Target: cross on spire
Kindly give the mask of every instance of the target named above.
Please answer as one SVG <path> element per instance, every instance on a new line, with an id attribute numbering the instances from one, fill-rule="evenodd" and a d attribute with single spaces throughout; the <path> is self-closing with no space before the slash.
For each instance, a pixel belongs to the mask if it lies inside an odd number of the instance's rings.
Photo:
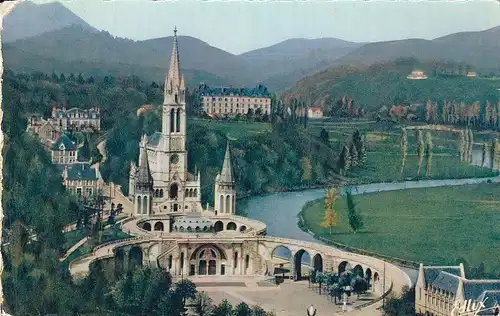
<path id="1" fill-rule="evenodd" d="M 177 29 L 175 25 L 174 27 L 174 35 L 175 37 L 177 33 Z"/>

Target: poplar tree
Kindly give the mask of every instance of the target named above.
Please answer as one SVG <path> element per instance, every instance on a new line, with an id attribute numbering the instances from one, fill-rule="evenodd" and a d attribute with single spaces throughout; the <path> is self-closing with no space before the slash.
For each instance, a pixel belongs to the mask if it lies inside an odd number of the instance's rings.
<path id="1" fill-rule="evenodd" d="M 363 227 L 363 221 L 361 215 L 356 212 L 355 204 L 350 190 L 346 190 L 346 198 L 348 210 L 348 214 L 349 224 L 354 233 L 355 233 Z"/>
<path id="2" fill-rule="evenodd" d="M 404 169 L 406 164 L 407 152 L 407 147 L 408 143 L 407 134 L 406 128 L 403 127 L 402 129 L 401 138 L 401 170 L 400 172 L 403 179 L 404 175 Z"/>
<path id="3" fill-rule="evenodd" d="M 484 165 L 487 153 L 487 143 L 484 142 L 482 148 L 481 166 L 482 168 Z"/>
<path id="4" fill-rule="evenodd" d="M 423 138 L 423 134 L 421 130 L 419 130 L 418 133 L 417 149 L 418 161 L 417 178 L 420 174 L 421 167 L 424 159 L 425 150 L 425 146 Z"/>
<path id="5" fill-rule="evenodd" d="M 430 175 L 430 171 L 432 166 L 432 141 L 431 134 L 432 133 L 428 132 L 426 134 L 426 147 L 425 151 L 426 159 L 426 175 L 429 179 Z"/>
<path id="6" fill-rule="evenodd" d="M 458 149 L 459 147 L 460 161 L 464 162 L 465 151 L 466 145 L 465 134 L 463 130 L 460 130 L 459 135 L 459 144 Z"/>
<path id="7" fill-rule="evenodd" d="M 354 143 L 355 142 L 351 142 L 351 144 L 349 150 L 350 155 L 351 159 L 351 163 L 352 167 L 354 167 L 358 166 L 359 162 L 359 157 L 358 152 Z"/>
<path id="8" fill-rule="evenodd" d="M 497 140 L 496 138 L 492 140 L 490 151 L 490 168 L 493 170 L 495 167 L 496 162 L 497 146 Z"/>
<path id="9" fill-rule="evenodd" d="M 331 188 L 326 191 L 324 202 L 324 216 L 323 221 L 320 225 L 320 227 L 325 228 L 329 228 L 331 235 L 332 233 L 332 228 L 336 226 L 340 221 L 336 213 L 335 208 L 335 203 L 337 199 L 337 194 L 335 188 Z"/>
<path id="10" fill-rule="evenodd" d="M 469 129 L 470 128 L 466 127 L 464 135 L 464 151 L 463 162 L 467 162 L 468 160 L 469 141 Z"/>
<path id="11" fill-rule="evenodd" d="M 474 138 L 473 135 L 472 129 L 469 129 L 469 136 L 468 141 L 469 139 L 468 148 L 468 154 L 467 161 L 468 163 L 472 163 L 473 145 Z"/>

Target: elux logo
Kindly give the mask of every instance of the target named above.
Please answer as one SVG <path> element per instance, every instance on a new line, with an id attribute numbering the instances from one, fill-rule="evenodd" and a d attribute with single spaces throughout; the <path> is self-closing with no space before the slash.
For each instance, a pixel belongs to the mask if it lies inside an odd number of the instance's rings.
<path id="1" fill-rule="evenodd" d="M 479 302 L 474 302 L 470 299 L 463 302 L 459 301 L 455 301 L 451 312 L 451 316 L 475 316 L 484 311 L 495 309 L 497 307 L 489 308 L 485 309 L 485 302 L 486 302 L 488 298 L 485 298 L 483 301 Z"/>

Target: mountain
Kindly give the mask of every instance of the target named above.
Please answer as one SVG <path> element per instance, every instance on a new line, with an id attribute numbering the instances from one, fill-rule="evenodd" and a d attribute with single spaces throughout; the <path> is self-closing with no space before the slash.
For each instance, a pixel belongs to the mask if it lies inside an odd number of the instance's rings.
<path id="1" fill-rule="evenodd" d="M 258 74 L 258 79 L 273 90 L 280 90 L 287 87 L 297 80 L 328 67 L 332 65 L 335 60 L 363 45 L 363 43 L 355 43 L 333 38 L 308 39 L 298 38 L 287 40 L 271 46 L 250 51 L 241 55 L 244 59 L 252 65 L 252 69 Z"/>
<path id="2" fill-rule="evenodd" d="M 94 28 L 59 2 L 53 2 L 45 4 L 36 4 L 30 1 L 24 1 L 16 6 L 14 10 L 9 15 L 4 18 L 2 38 L 4 42 L 11 42 L 19 39 L 23 39 L 66 27 L 72 25 L 78 25 L 89 31 L 97 31 Z"/>
<path id="3" fill-rule="evenodd" d="M 367 65 L 379 62 L 384 62 L 398 59 L 403 57 L 408 58 L 416 58 L 424 60 L 442 60 L 467 63 L 475 67 L 479 70 L 500 69 L 500 58 L 498 53 L 500 50 L 500 26 L 486 30 L 475 32 L 465 32 L 452 34 L 432 40 L 414 39 L 410 39 L 366 44 L 356 49 L 335 61 L 334 65 Z"/>
<path id="4" fill-rule="evenodd" d="M 294 97 L 301 99 L 312 105 L 320 105 L 326 108 L 331 106 L 344 95 L 351 96 L 357 106 L 370 110 L 377 109 L 384 105 L 392 105 L 399 102 L 416 103 L 423 103 L 430 99 L 434 101 L 443 100 L 453 100 L 466 102 L 483 101 L 498 101 L 500 97 L 500 80 L 478 78 L 471 78 L 464 76 L 443 76 L 443 72 L 452 72 L 458 69 L 465 69 L 458 64 L 452 62 L 424 61 L 411 58 L 403 58 L 393 61 L 378 63 L 367 66 L 360 66 L 344 65 L 333 67 L 298 81 L 289 89 L 281 93 L 285 99 Z M 425 80 L 410 80 L 405 77 L 417 68 L 425 72 L 429 77 Z"/>
<path id="5" fill-rule="evenodd" d="M 163 81 L 168 66 L 173 37 L 142 41 L 136 41 L 115 37 L 104 31 L 97 32 L 89 31 L 85 28 L 77 25 L 73 25 L 29 38 L 15 41 L 4 45 L 4 54 L 7 67 L 14 71 L 30 69 L 41 71 L 53 69 L 58 73 L 70 68 L 72 72 L 80 72 L 95 75 L 101 74 L 105 71 L 115 74 L 137 75 L 147 80 Z M 181 65 L 186 76 L 198 80 L 195 85 L 202 81 L 212 84 L 223 82 L 241 84 L 246 78 L 239 73 L 248 73 L 246 62 L 239 57 L 213 47 L 195 38 L 187 36 L 179 36 L 178 40 L 181 59 Z M 18 54 L 27 56 L 27 61 L 19 58 Z M 38 58 L 43 59 L 44 63 L 38 62 Z"/>

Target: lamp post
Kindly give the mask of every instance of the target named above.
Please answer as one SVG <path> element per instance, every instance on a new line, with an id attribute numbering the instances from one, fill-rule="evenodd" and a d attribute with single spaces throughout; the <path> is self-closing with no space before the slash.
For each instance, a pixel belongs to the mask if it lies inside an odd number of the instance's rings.
<path id="1" fill-rule="evenodd" d="M 314 316 L 316 315 L 316 311 L 317 311 L 312 304 L 311 304 L 309 308 L 307 310 L 307 315 L 310 316 Z"/>

